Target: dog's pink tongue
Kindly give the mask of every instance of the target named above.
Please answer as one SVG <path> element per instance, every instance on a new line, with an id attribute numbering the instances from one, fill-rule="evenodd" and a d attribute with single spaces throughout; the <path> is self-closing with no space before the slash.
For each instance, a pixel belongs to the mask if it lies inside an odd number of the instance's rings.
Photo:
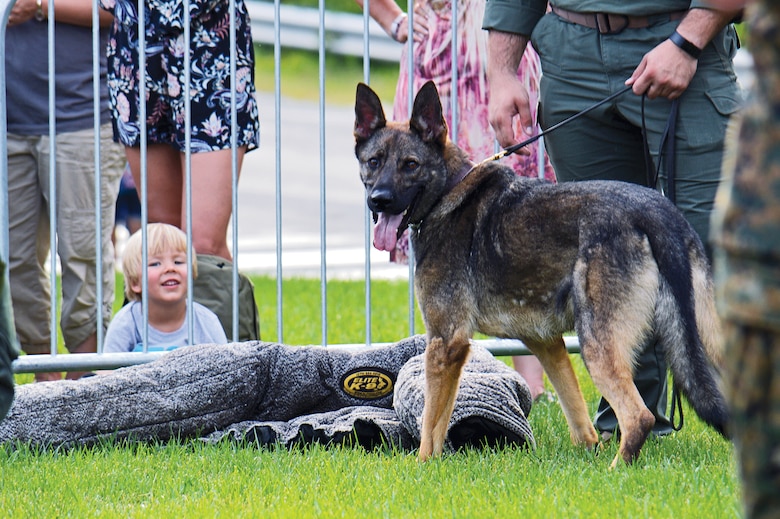
<path id="1" fill-rule="evenodd" d="M 394 250 L 396 245 L 398 228 L 401 222 L 403 215 L 389 215 L 385 213 L 379 213 L 378 220 L 374 230 L 374 246 L 377 250 L 390 251 Z"/>

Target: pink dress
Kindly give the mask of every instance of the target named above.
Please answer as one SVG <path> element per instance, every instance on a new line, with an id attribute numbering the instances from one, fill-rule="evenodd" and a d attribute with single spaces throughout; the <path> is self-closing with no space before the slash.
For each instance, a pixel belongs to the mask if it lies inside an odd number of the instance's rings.
<path id="1" fill-rule="evenodd" d="M 458 114 L 457 124 L 453 124 L 451 104 L 452 82 L 452 54 L 451 50 L 452 34 L 452 8 L 450 0 L 426 0 L 425 5 L 428 28 L 428 34 L 425 40 L 414 44 L 414 81 L 413 90 L 415 94 L 426 81 L 433 80 L 440 94 L 445 118 L 450 129 L 450 136 L 476 163 L 498 152 L 494 133 L 488 121 L 488 93 L 485 67 L 487 62 L 487 32 L 481 29 L 485 0 L 460 0 L 458 4 L 458 43 L 457 84 Z M 518 74 L 529 92 L 532 117 L 536 120 L 541 69 L 539 57 L 529 43 L 521 62 Z M 408 44 L 404 44 L 402 53 L 399 76 L 393 107 L 395 121 L 409 118 L 409 59 Z M 535 143 L 529 147 L 531 154 L 527 156 L 513 154 L 500 160 L 515 169 L 518 175 L 529 177 L 540 177 L 539 147 Z M 398 241 L 395 251 L 391 252 L 391 261 L 401 263 L 408 262 L 408 229 Z M 543 177 L 555 182 L 555 174 L 545 153 Z"/>

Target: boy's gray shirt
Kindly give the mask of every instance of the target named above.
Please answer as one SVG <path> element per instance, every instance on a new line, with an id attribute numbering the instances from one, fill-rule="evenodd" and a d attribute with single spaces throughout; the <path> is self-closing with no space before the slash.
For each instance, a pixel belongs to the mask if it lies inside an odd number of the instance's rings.
<path id="1" fill-rule="evenodd" d="M 148 342 L 150 351 L 174 349 L 183 346 L 212 343 L 221 344 L 227 343 L 226 335 L 216 315 L 210 310 L 199 303 L 193 302 L 193 339 L 191 344 L 188 339 L 188 322 L 186 318 L 184 324 L 177 330 L 173 332 L 162 332 L 149 325 Z M 143 308 L 141 303 L 136 301 L 125 305 L 113 318 L 105 336 L 103 352 L 131 352 L 143 341 L 144 329 Z"/>

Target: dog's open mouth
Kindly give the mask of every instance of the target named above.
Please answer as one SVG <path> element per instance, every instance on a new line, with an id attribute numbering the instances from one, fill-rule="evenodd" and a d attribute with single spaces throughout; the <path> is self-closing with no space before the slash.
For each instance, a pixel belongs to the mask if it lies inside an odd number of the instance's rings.
<path id="1" fill-rule="evenodd" d="M 374 234 L 373 245 L 377 250 L 386 251 L 393 251 L 399 238 L 408 225 L 408 216 L 409 212 L 408 210 L 403 213 L 395 215 L 386 213 L 375 213 L 376 224 L 374 228 Z"/>
<path id="2" fill-rule="evenodd" d="M 399 214 L 392 214 L 385 212 L 373 212 L 375 224 L 373 245 L 377 250 L 393 252 L 394 251 L 398 240 L 409 225 L 411 216 L 413 214 L 418 203 L 423 194 L 423 190 L 418 189 L 412 198 L 411 202 L 403 212 Z"/>

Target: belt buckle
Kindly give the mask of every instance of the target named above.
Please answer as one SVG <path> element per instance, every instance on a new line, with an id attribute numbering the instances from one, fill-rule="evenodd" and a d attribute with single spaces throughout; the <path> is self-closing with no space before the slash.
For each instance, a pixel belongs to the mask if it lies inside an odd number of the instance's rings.
<path id="1" fill-rule="evenodd" d="M 630 20 L 628 15 L 604 13 L 595 13 L 594 16 L 597 30 L 602 34 L 617 34 L 623 31 L 629 26 Z"/>

